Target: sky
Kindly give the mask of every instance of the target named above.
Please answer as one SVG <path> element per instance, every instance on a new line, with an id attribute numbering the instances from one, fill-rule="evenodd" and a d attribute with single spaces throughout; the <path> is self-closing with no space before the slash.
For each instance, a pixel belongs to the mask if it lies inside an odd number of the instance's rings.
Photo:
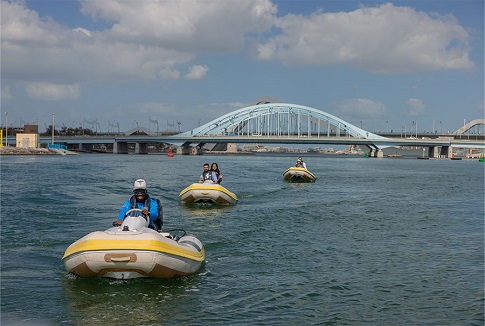
<path id="1" fill-rule="evenodd" d="M 54 114 L 55 129 L 84 127 L 103 132 L 126 131 L 140 126 L 154 131 L 172 129 L 187 131 L 232 111 L 255 104 L 262 97 L 271 97 L 282 102 L 303 105 L 327 112 L 368 131 L 376 132 L 410 130 L 414 121 L 420 132 L 452 132 L 471 120 L 484 118 L 484 0 L 361 1 L 251 0 L 228 1 L 224 0 L 78 0 L 1 0 L 1 125 L 18 126 L 38 123 L 40 132 L 50 125 Z"/>

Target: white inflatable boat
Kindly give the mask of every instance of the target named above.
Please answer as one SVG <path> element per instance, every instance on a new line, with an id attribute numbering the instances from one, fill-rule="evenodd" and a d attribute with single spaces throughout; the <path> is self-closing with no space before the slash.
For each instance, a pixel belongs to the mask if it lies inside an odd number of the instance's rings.
<path id="1" fill-rule="evenodd" d="M 224 205 L 233 205 L 237 203 L 238 199 L 236 195 L 220 185 L 209 182 L 203 183 L 194 183 L 189 186 L 180 192 L 179 197 L 181 202 L 186 203 L 190 203 L 207 202 Z"/>
<path id="2" fill-rule="evenodd" d="M 121 226 L 108 229 L 104 231 L 95 231 L 72 243 L 66 250 L 62 259 L 68 272 L 81 277 L 106 277 L 118 279 L 127 279 L 144 277 L 159 278 L 170 278 L 188 275 L 196 273 L 205 259 L 205 250 L 201 242 L 195 237 L 185 235 L 185 231 L 181 230 L 183 234 L 179 236 L 170 232 L 158 232 L 148 228 L 148 221 L 139 216 L 127 216 Z"/>
<path id="3" fill-rule="evenodd" d="M 313 182 L 317 179 L 316 178 L 310 171 L 304 168 L 295 167 L 291 167 L 285 171 L 283 175 L 284 180 L 290 182 Z"/>

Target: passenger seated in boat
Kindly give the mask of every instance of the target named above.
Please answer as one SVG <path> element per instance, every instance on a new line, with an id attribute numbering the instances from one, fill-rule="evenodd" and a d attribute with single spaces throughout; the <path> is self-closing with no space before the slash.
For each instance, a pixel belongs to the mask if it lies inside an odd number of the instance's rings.
<path id="1" fill-rule="evenodd" d="M 121 225 L 126 216 L 127 211 L 136 208 L 143 210 L 140 212 L 133 212 L 129 214 L 137 214 L 146 218 L 149 218 L 149 227 L 158 231 L 162 230 L 163 220 L 163 215 L 162 206 L 159 199 L 152 199 L 147 193 L 147 188 L 146 181 L 142 179 L 138 179 L 134 182 L 133 191 L 134 195 L 127 201 L 123 205 L 121 209 L 117 220 L 112 224 L 115 226 Z"/>
<path id="2" fill-rule="evenodd" d="M 203 167 L 204 170 L 203 171 L 200 177 L 199 182 L 199 183 L 203 183 L 207 181 L 212 181 L 213 183 L 217 183 L 218 179 L 218 178 L 215 173 L 215 172 L 210 170 L 209 165 L 208 163 L 205 163 Z"/>
<path id="3" fill-rule="evenodd" d="M 211 171 L 215 172 L 217 180 L 216 184 L 217 182 L 219 185 L 222 181 L 223 174 L 220 171 L 218 167 L 217 163 L 212 163 L 211 167 Z"/>
<path id="4" fill-rule="evenodd" d="M 298 157 L 295 167 L 297 167 L 307 169 L 306 164 L 302 159 L 302 157 Z"/>

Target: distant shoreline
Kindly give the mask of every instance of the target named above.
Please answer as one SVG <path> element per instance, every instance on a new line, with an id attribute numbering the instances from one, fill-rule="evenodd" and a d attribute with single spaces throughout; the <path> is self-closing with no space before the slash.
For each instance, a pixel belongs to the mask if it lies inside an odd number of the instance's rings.
<path id="1" fill-rule="evenodd" d="M 0 155 L 55 155 L 57 154 L 53 152 L 46 148 L 24 148 L 0 146 Z"/>

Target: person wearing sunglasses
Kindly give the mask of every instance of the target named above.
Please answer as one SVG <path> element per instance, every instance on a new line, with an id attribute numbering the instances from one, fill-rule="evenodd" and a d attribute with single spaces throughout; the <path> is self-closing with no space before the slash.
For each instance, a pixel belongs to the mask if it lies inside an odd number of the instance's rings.
<path id="1" fill-rule="evenodd" d="M 148 195 L 146 181 L 142 179 L 137 179 L 134 183 L 133 190 L 133 194 L 130 199 L 124 203 L 121 209 L 117 220 L 112 224 L 115 226 L 121 225 L 128 211 L 135 208 L 141 209 L 141 213 L 140 211 L 131 212 L 130 214 L 137 214 L 146 218 L 149 219 L 149 227 L 158 231 L 161 231 L 163 223 L 163 216 L 162 207 L 159 199 L 152 198 Z"/>

